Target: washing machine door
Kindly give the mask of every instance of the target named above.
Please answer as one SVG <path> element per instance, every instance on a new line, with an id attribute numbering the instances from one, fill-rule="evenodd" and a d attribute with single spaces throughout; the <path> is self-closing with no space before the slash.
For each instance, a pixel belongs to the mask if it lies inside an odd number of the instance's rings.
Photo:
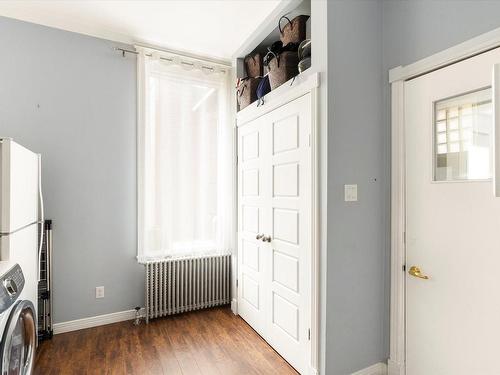
<path id="1" fill-rule="evenodd" d="M 29 375 L 33 373 L 36 347 L 36 332 L 35 309 L 31 301 L 23 300 L 15 303 L 13 307 L 3 334 L 0 352 L 2 356 L 1 361 L 1 375 Z"/>

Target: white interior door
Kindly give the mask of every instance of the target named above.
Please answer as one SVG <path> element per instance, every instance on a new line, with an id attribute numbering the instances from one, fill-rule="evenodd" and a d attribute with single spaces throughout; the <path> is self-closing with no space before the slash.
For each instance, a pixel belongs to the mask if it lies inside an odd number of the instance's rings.
<path id="1" fill-rule="evenodd" d="M 239 314 L 293 366 L 301 373 L 306 373 L 310 357 L 309 339 L 311 300 L 311 208 L 311 147 L 310 143 L 311 123 L 311 95 L 307 94 L 239 128 Z"/>
<path id="2" fill-rule="evenodd" d="M 500 62 L 500 50 L 494 50 L 414 79 L 405 83 L 406 191 L 407 196 L 406 251 L 406 365 L 407 375 L 500 375 L 498 338 L 500 334 L 500 275 L 496 268 L 500 261 L 500 199 L 494 197 L 492 186 L 494 137 L 493 130 L 491 77 L 494 64 Z"/>
<path id="3" fill-rule="evenodd" d="M 263 155 L 266 140 L 263 131 L 262 121 L 259 118 L 239 129 L 238 142 L 238 282 L 238 314 L 260 333 L 264 332 L 265 318 L 264 290 L 264 269 L 266 265 L 262 258 L 264 243 L 257 238 L 263 233 L 265 226 L 265 221 L 264 209 L 266 200 L 263 176 L 265 172 L 265 162 Z"/>
<path id="4" fill-rule="evenodd" d="M 265 233 L 271 238 L 265 249 L 265 261 L 270 267 L 266 275 L 267 337 L 270 344 L 281 354 L 301 373 L 306 373 L 309 356 L 310 301 L 311 221 L 311 152 L 310 143 L 311 121 L 311 95 L 308 94 L 287 104 L 272 112 L 264 118 L 263 125 L 268 132 L 267 138 L 271 140 L 271 146 L 266 151 L 266 165 L 268 169 L 270 194 L 266 209 L 268 227 Z"/>

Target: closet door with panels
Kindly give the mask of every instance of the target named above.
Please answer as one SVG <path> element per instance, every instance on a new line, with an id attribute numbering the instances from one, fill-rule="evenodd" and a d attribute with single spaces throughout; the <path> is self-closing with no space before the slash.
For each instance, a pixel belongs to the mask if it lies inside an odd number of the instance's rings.
<path id="1" fill-rule="evenodd" d="M 238 312 L 257 332 L 264 332 L 265 321 L 264 290 L 264 277 L 263 242 L 259 238 L 265 227 L 265 219 L 264 210 L 267 199 L 264 190 L 264 184 L 265 162 L 263 152 L 265 145 L 262 122 L 258 119 L 247 126 L 240 128 L 238 134 L 238 194 L 239 198 L 238 209 L 238 220 L 239 224 L 238 239 L 238 283 L 239 295 Z"/>
<path id="2" fill-rule="evenodd" d="M 311 94 L 307 94 L 239 127 L 239 265 L 239 278 L 238 303 L 239 314 L 293 366 L 301 373 L 305 373 L 310 355 L 309 337 L 311 300 L 311 188 L 312 184 L 311 167 L 311 147 L 310 142 L 312 117 L 311 108 Z"/>

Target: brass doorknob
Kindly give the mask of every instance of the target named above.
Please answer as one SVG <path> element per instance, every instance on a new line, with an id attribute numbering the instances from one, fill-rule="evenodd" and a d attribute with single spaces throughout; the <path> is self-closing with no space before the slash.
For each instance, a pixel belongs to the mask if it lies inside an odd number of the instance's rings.
<path id="1" fill-rule="evenodd" d="M 422 273 L 419 267 L 415 266 L 413 266 L 409 269 L 408 273 L 413 276 L 419 278 L 428 280 L 430 278 L 426 275 L 422 274 Z"/>

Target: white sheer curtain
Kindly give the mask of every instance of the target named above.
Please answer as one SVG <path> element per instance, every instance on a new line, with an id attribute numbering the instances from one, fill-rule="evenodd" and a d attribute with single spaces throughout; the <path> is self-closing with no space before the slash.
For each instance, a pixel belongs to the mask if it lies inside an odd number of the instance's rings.
<path id="1" fill-rule="evenodd" d="M 232 128 L 228 116 L 228 72 L 215 67 L 207 68 L 206 64 L 195 61 L 184 61 L 174 56 L 166 61 L 148 50 L 139 49 L 138 62 L 138 192 L 138 260 L 197 255 L 201 253 L 218 253 L 230 251 L 232 224 Z"/>

